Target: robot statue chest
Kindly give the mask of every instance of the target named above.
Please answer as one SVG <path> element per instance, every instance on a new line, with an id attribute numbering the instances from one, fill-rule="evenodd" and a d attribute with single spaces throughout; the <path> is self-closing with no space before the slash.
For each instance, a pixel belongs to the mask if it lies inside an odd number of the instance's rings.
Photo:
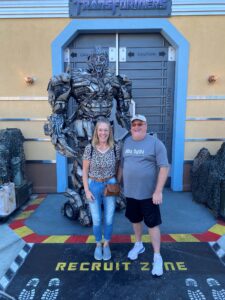
<path id="1" fill-rule="evenodd" d="M 108 95 L 112 93 L 112 89 L 111 85 L 107 83 L 106 85 L 104 82 L 100 82 L 96 83 L 95 82 L 91 82 L 88 88 L 89 92 L 89 93 L 99 95 Z"/>

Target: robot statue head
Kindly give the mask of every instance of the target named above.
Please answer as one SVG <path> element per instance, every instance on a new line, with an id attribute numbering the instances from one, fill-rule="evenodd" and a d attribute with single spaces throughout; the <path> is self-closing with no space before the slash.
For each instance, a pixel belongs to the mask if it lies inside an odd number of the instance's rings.
<path id="1" fill-rule="evenodd" d="M 88 63 L 88 71 L 98 77 L 102 77 L 105 72 L 107 71 L 109 63 L 108 56 L 107 52 L 101 48 L 100 47 L 96 47 L 95 50 L 88 58 L 87 65 Z"/>

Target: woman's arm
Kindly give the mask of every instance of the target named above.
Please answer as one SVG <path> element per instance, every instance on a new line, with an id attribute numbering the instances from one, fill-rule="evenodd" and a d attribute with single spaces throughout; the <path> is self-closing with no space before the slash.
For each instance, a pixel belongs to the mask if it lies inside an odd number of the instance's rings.
<path id="1" fill-rule="evenodd" d="M 89 160 L 83 160 L 83 165 L 82 174 L 83 184 L 86 197 L 86 198 L 88 201 L 92 201 L 94 200 L 94 196 L 93 195 L 89 189 L 88 180 L 88 174 L 89 170 L 90 162 Z"/>

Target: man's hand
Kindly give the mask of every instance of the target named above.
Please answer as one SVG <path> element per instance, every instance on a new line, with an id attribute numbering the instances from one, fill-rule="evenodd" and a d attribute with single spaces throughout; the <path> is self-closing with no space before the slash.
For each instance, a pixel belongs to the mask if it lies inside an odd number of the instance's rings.
<path id="1" fill-rule="evenodd" d="M 160 167 L 159 173 L 158 175 L 156 187 L 154 192 L 152 198 L 154 204 L 158 205 L 162 203 L 162 198 L 163 198 L 162 194 L 163 188 L 167 179 L 168 174 L 169 170 L 169 168 L 167 167 Z"/>
<path id="2" fill-rule="evenodd" d="M 153 194 L 152 199 L 153 203 L 156 205 L 162 204 L 162 199 L 163 197 L 162 192 L 156 192 L 156 190 Z"/>

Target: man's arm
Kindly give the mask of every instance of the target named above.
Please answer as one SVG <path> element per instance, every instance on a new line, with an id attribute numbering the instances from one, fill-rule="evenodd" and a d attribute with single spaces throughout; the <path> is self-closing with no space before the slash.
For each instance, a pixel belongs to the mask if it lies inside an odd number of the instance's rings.
<path id="1" fill-rule="evenodd" d="M 117 180 L 120 185 L 122 181 L 122 173 L 123 171 L 121 166 L 120 164 L 117 172 Z"/>
<path id="2" fill-rule="evenodd" d="M 160 169 L 158 175 L 156 187 L 154 192 L 152 198 L 154 204 L 161 204 L 162 202 L 162 195 L 163 189 L 167 179 L 169 171 L 169 167 L 160 167 Z"/>

